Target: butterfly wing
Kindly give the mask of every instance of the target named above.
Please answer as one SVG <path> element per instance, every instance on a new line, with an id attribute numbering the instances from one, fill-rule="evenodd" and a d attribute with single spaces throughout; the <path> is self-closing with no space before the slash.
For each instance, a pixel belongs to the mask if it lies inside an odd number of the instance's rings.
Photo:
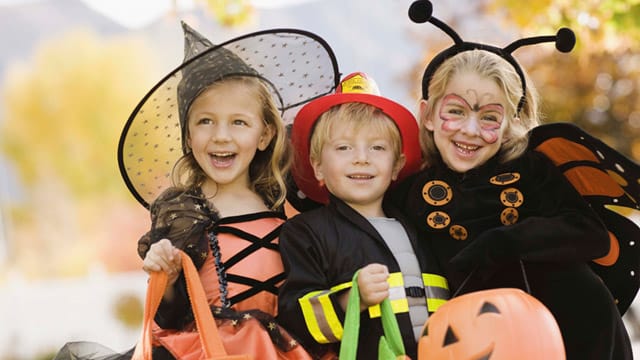
<path id="1" fill-rule="evenodd" d="M 530 133 L 529 148 L 542 152 L 554 162 L 572 184 L 591 205 L 598 214 L 608 229 L 611 243 L 610 250 L 606 256 L 592 261 L 590 265 L 603 280 L 611 292 L 621 314 L 624 314 L 634 300 L 640 286 L 640 192 L 640 166 L 617 151 L 573 124 L 569 123 L 551 123 L 536 127 Z"/>

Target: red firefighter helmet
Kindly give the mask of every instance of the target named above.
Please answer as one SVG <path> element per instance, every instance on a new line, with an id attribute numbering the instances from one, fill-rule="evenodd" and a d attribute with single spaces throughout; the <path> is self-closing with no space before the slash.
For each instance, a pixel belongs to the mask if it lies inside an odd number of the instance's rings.
<path id="1" fill-rule="evenodd" d="M 375 106 L 392 119 L 398 127 L 402 140 L 402 150 L 407 162 L 398 175 L 398 181 L 417 171 L 421 164 L 421 153 L 419 143 L 419 130 L 417 121 L 411 112 L 402 105 L 387 98 L 381 96 L 376 82 L 364 73 L 360 72 L 355 72 L 345 76 L 338 86 L 334 94 L 327 95 L 314 100 L 305 105 L 296 115 L 291 132 L 291 141 L 297 156 L 297 160 L 292 169 L 292 174 L 295 184 L 304 195 L 315 202 L 326 204 L 328 200 L 328 193 L 325 187 L 320 185 L 314 175 L 313 169 L 309 161 L 309 152 L 310 140 L 314 125 L 320 116 L 332 107 L 344 103 L 359 102 Z"/>

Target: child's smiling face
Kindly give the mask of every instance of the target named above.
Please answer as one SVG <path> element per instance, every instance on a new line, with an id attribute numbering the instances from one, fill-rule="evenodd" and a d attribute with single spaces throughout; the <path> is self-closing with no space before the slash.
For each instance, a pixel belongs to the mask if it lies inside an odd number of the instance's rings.
<path id="1" fill-rule="evenodd" d="M 369 217 L 384 216 L 381 204 L 385 192 L 393 180 L 397 179 L 398 174 L 405 161 L 404 155 L 399 155 L 395 153 L 391 135 L 383 132 L 368 128 L 359 129 L 357 132 L 352 125 L 341 123 L 335 123 L 331 130 L 330 137 L 323 146 L 319 159 L 311 159 L 312 166 L 317 180 L 324 182 L 329 192 L 342 200 L 364 216 Z"/>
<path id="2" fill-rule="evenodd" d="M 257 98 L 256 89 L 238 81 L 226 81 L 215 85 L 202 92 L 193 102 L 190 109 L 188 121 L 189 131 L 188 143 L 199 166 L 208 177 L 208 182 L 215 182 L 219 191 L 227 187 L 231 188 L 237 186 L 248 188 L 250 183 L 249 168 L 257 151 L 266 149 L 274 135 L 273 127 L 265 125 L 262 115 L 261 105 Z"/>
<path id="3" fill-rule="evenodd" d="M 443 97 L 437 102 L 433 117 L 426 118 L 423 125 L 429 130 L 433 132 L 434 140 L 445 164 L 456 172 L 463 173 L 481 165 L 498 153 L 504 138 L 505 122 L 509 121 L 505 114 L 507 103 L 504 92 L 495 82 L 490 79 L 469 71 L 464 71 L 453 76 L 447 86 Z"/>

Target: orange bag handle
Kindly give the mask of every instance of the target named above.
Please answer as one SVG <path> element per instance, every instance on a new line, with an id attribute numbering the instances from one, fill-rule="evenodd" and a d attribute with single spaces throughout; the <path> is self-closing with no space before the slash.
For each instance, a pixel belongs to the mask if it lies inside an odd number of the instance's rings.
<path id="1" fill-rule="evenodd" d="M 180 250 L 183 271 L 186 281 L 187 289 L 203 351 L 206 359 L 231 359 L 246 360 L 251 358 L 247 355 L 228 355 L 221 340 L 216 323 L 210 309 L 198 272 L 189 256 Z M 154 318 L 167 286 L 167 274 L 163 271 L 151 273 L 148 285 L 146 296 L 141 337 L 135 348 L 132 360 L 152 360 L 152 327 Z"/>

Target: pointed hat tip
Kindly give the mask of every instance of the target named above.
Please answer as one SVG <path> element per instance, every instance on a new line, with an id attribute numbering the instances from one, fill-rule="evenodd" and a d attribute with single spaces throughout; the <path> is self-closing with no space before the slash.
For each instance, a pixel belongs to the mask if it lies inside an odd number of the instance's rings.
<path id="1" fill-rule="evenodd" d="M 181 24 L 183 29 L 184 35 L 184 61 L 189 59 L 208 48 L 214 47 L 213 46 L 212 42 L 206 38 L 201 34 L 194 29 L 185 22 L 181 20 Z"/>

